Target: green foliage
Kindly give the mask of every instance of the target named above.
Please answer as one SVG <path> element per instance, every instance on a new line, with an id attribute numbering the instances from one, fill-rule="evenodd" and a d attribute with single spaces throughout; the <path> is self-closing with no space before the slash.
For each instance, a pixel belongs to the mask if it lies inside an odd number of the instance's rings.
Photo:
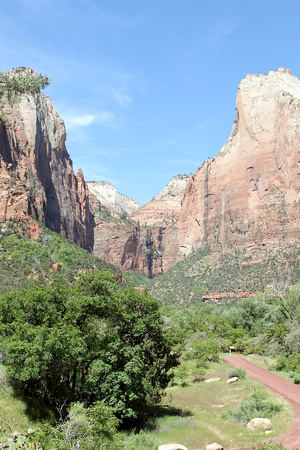
<path id="1" fill-rule="evenodd" d="M 284 444 L 280 442 L 276 443 L 259 443 L 247 448 L 246 450 L 287 450 Z"/>
<path id="2" fill-rule="evenodd" d="M 30 94 L 35 94 L 39 93 L 41 89 L 43 89 L 51 83 L 51 79 L 47 76 L 41 74 L 37 75 L 24 71 L 26 69 L 22 69 L 17 73 L 0 72 L 0 109 L 7 103 L 11 105 L 16 103 L 20 101 L 22 95 L 27 93 Z M 0 123 L 4 124 L 7 120 L 3 113 L 1 111 Z"/>
<path id="3" fill-rule="evenodd" d="M 287 263 L 287 261 L 295 261 L 299 255 L 300 251 L 299 246 L 290 246 L 277 251 L 261 250 L 257 257 L 260 263 L 253 263 L 246 254 L 246 252 L 232 251 L 225 254 L 208 250 L 197 251 L 187 256 L 166 272 L 157 278 L 149 281 L 149 291 L 157 298 L 163 300 L 166 304 L 173 305 L 183 304 L 190 307 L 202 300 L 194 295 L 193 288 L 200 286 L 208 293 L 219 293 L 264 292 L 269 285 L 277 285 L 281 282 L 287 285 L 294 285 L 300 280 L 300 265 L 295 263 Z M 222 304 L 233 300 L 223 297 Z"/>
<path id="4" fill-rule="evenodd" d="M 79 401 L 91 404 L 97 400 L 104 400 L 107 405 L 112 407 L 119 418 L 132 420 L 144 416 L 147 405 L 159 401 L 162 391 L 168 384 L 170 377 L 168 370 L 177 365 L 177 356 L 171 352 L 171 340 L 162 326 L 159 302 L 147 294 L 136 293 L 127 289 L 119 288 L 111 273 L 100 271 L 94 274 L 88 273 L 81 276 L 71 287 L 59 276 L 48 286 L 38 284 L 29 290 L 15 291 L 4 294 L 0 300 L 0 331 L 2 339 L 1 347 L 7 369 L 7 375 L 16 388 L 31 396 L 37 396 L 49 405 L 54 405 Z"/>
<path id="5" fill-rule="evenodd" d="M 274 368 L 279 371 L 296 372 L 300 373 L 300 354 L 298 353 L 292 353 L 294 354 L 287 355 L 283 355 L 279 356 L 275 365 Z"/>
<path id="6" fill-rule="evenodd" d="M 120 450 L 124 449 L 124 438 L 122 434 L 117 431 L 119 423 L 118 419 L 114 416 L 112 408 L 108 407 L 103 403 L 98 401 L 88 408 L 84 408 L 83 404 L 78 402 L 71 405 L 68 412 L 66 419 L 61 418 L 60 423 L 55 426 L 46 425 L 35 434 L 35 440 L 39 442 L 44 450 L 61 449 L 77 449 L 87 450 L 91 449 Z"/>
<path id="7" fill-rule="evenodd" d="M 237 421 L 242 423 L 246 423 L 256 417 L 271 418 L 284 407 L 278 403 L 275 403 L 269 400 L 269 394 L 263 391 L 256 391 L 247 399 L 241 402 L 236 410 L 230 409 L 225 413 L 223 415 L 223 419 Z"/>
<path id="8" fill-rule="evenodd" d="M 231 369 L 228 374 L 228 378 L 237 377 L 240 379 L 244 379 L 246 377 L 246 373 L 245 369 L 241 368 L 233 368 L 235 369 Z"/>
<path id="9" fill-rule="evenodd" d="M 85 250 L 79 247 L 74 243 L 51 231 L 41 224 L 39 225 L 42 231 L 36 241 L 30 239 L 29 222 L 17 222 L 12 220 L 7 222 L 2 223 L 2 231 L 0 235 L 0 295 L 13 289 L 20 289 L 26 287 L 30 287 L 31 279 L 45 280 L 52 276 L 52 268 L 53 264 L 58 263 L 62 266 L 60 272 L 64 278 L 70 281 L 74 281 L 74 277 L 78 276 L 78 271 L 94 269 L 113 270 L 118 273 L 118 269 L 102 260 L 98 259 Z"/>

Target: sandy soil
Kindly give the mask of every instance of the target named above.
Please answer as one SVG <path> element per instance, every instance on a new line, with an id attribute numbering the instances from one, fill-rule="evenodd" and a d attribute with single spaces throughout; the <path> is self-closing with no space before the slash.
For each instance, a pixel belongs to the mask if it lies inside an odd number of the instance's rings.
<path id="1" fill-rule="evenodd" d="M 286 448 L 291 449 L 300 448 L 300 385 L 297 385 L 276 375 L 271 373 L 264 369 L 248 361 L 239 355 L 233 354 L 223 355 L 223 359 L 235 367 L 241 367 L 245 369 L 247 374 L 253 378 L 265 384 L 270 389 L 284 398 L 293 405 L 295 413 L 293 425 L 286 433 L 273 439 L 272 442 L 282 442 Z"/>

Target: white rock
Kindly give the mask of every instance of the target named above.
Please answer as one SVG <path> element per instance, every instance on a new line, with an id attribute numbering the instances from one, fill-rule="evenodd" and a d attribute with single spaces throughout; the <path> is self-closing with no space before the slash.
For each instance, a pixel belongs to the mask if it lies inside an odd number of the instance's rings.
<path id="1" fill-rule="evenodd" d="M 257 429 L 269 430 L 272 428 L 272 424 L 270 420 L 265 418 L 253 418 L 247 425 L 247 429 L 252 430 L 259 430 Z"/>
<path id="2" fill-rule="evenodd" d="M 99 200 L 102 205 L 113 213 L 117 215 L 122 215 L 122 213 L 130 214 L 140 207 L 139 202 L 131 198 L 119 193 L 114 186 L 109 183 L 105 181 L 99 182 L 87 182 L 88 188 L 91 193 Z"/>
<path id="3" fill-rule="evenodd" d="M 158 450 L 188 450 L 187 447 L 184 446 L 180 444 L 176 444 L 177 443 L 173 444 L 168 444 L 160 445 L 158 448 Z"/>
<path id="4" fill-rule="evenodd" d="M 206 445 L 206 450 L 223 450 L 223 446 L 217 443 L 211 443 L 213 444 Z"/>
<path id="5" fill-rule="evenodd" d="M 229 384 L 233 383 L 237 381 L 238 381 L 238 377 L 233 377 L 227 380 L 228 385 Z"/>
<path id="6" fill-rule="evenodd" d="M 210 378 L 205 380 L 206 383 L 215 382 L 223 380 L 220 378 L 215 377 L 217 378 Z"/>

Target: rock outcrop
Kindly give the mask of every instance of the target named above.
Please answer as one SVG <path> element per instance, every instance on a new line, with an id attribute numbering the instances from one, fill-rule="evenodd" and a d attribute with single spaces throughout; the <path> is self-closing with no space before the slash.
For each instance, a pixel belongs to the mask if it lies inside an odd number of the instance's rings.
<path id="1" fill-rule="evenodd" d="M 140 207 L 139 202 L 129 197 L 119 193 L 114 186 L 109 183 L 105 181 L 97 182 L 92 181 L 86 183 L 90 192 L 95 196 L 100 203 L 101 207 L 109 211 L 114 216 L 119 217 L 126 216 L 131 214 Z"/>
<path id="2" fill-rule="evenodd" d="M 130 219 L 143 225 L 148 226 L 164 226 L 172 224 L 176 224 L 179 214 L 180 214 L 181 204 L 187 183 L 192 175 L 193 174 L 181 175 L 174 176 L 165 188 L 149 202 L 142 206 L 130 215 Z"/>
<path id="3" fill-rule="evenodd" d="M 101 212 L 101 205 L 112 211 L 111 206 L 103 201 L 100 196 L 96 196 L 100 202 L 99 207 L 93 208 L 95 221 L 93 254 L 109 262 L 118 266 L 123 270 L 137 271 L 151 278 L 159 275 L 165 272 L 181 259 L 177 234 L 176 224 L 180 210 L 181 201 L 190 175 L 178 175 L 172 179 L 168 185 L 153 200 L 139 208 L 128 217 L 131 221 L 119 221 L 108 219 L 103 219 Z M 88 184 L 90 191 L 95 193 L 89 182 Z M 95 207 L 95 199 L 91 202 Z"/>
<path id="4" fill-rule="evenodd" d="M 300 82 L 289 70 L 281 68 L 268 74 L 249 75 L 240 83 L 237 96 L 235 121 L 229 139 L 215 158 L 207 160 L 187 184 L 178 221 L 178 236 L 181 252 L 186 255 L 196 249 L 207 248 L 214 250 L 229 251 L 233 249 L 246 249 L 252 253 L 258 248 L 274 248 L 290 244 L 299 244 L 300 178 Z"/>
<path id="5" fill-rule="evenodd" d="M 10 219 L 21 220 L 33 216 L 51 229 L 71 239 L 83 248 L 88 248 L 92 240 L 91 233 L 88 191 L 81 170 L 75 175 L 73 171 L 71 158 L 67 152 L 65 144 L 66 138 L 66 131 L 63 121 L 57 114 L 49 97 L 41 93 L 37 95 L 23 95 L 19 104 L 12 107 L 7 106 L 4 111 L 8 120 L 8 124 L 0 126 L 0 222 Z M 12 69 L 18 73 L 29 71 L 34 74 L 30 69 Z"/>

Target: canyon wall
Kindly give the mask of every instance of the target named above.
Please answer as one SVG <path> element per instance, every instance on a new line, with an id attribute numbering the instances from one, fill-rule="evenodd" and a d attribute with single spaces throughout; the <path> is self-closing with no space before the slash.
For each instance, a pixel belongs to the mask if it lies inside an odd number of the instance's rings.
<path id="1" fill-rule="evenodd" d="M 65 145 L 66 137 L 66 131 L 63 121 L 56 112 L 50 98 L 41 93 L 36 95 L 23 95 L 20 103 L 12 107 L 8 106 L 3 111 L 7 118 L 7 123 L 0 126 L 0 221 L 12 219 L 21 220 L 33 216 L 52 230 L 62 234 L 84 248 L 89 248 L 92 241 L 92 230 L 90 224 L 90 217 L 88 192 L 81 170 L 75 175 L 73 171 L 72 162 Z M 14 69 L 18 74 L 24 70 L 34 74 L 31 69 Z"/>
<path id="2" fill-rule="evenodd" d="M 268 74 L 248 75 L 239 85 L 236 104 L 236 116 L 231 134 L 227 142 L 215 158 L 207 160 L 187 184 L 178 221 L 178 236 L 181 252 L 187 254 L 194 250 L 205 248 L 224 251 L 235 249 L 247 249 L 250 253 L 261 247 L 272 248 L 289 245 L 299 245 L 300 229 L 300 82 L 289 70 L 281 68 Z"/>
<path id="3" fill-rule="evenodd" d="M 66 133 L 63 121 L 57 114 L 50 99 L 43 94 L 23 96 L 19 105 L 4 108 L 9 123 L 0 127 L 0 221 L 11 219 L 21 220 L 33 216 L 55 231 L 71 239 L 97 256 L 125 270 L 136 270 L 152 278 L 165 272 L 191 251 L 207 248 L 224 252 L 244 249 L 252 256 L 257 249 L 273 249 L 300 245 L 300 82 L 289 70 L 281 68 L 268 74 L 247 75 L 238 88 L 235 119 L 230 137 L 216 157 L 205 162 L 194 175 L 180 175 L 173 178 L 163 191 L 150 202 L 137 208 L 137 203 L 118 193 L 113 186 L 103 181 L 100 192 L 99 184 L 91 183 L 89 192 L 81 170 L 74 174 L 70 157 L 65 147 Z"/>

